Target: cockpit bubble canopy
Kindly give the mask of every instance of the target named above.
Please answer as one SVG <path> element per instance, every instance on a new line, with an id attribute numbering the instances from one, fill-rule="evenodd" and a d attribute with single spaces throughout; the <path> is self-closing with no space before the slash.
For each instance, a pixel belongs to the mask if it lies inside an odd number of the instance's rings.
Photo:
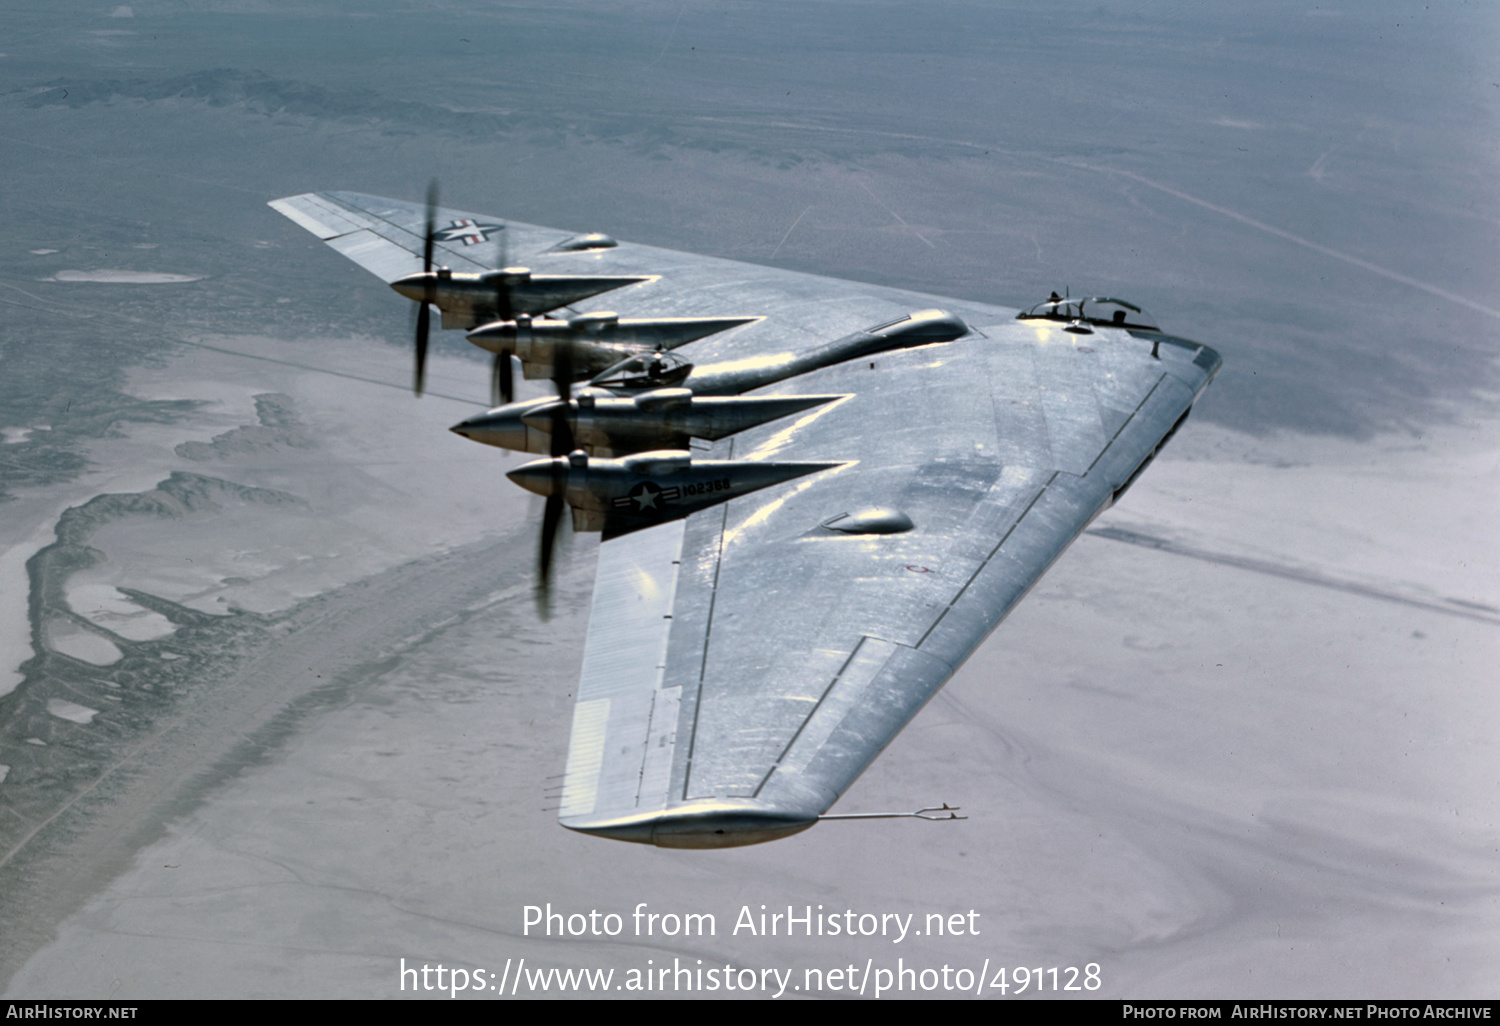
<path id="1" fill-rule="evenodd" d="M 1105 297 L 1061 298 L 1054 293 L 1048 300 L 1018 314 L 1018 319 L 1043 319 L 1070 323 L 1080 321 L 1092 325 L 1160 330 L 1155 318 L 1137 306 L 1121 299 Z"/>
<path id="2" fill-rule="evenodd" d="M 602 372 L 591 381 L 591 385 L 613 390 L 632 391 L 644 389 L 659 389 L 678 385 L 692 373 L 693 364 L 681 357 L 665 350 L 632 355 Z"/>

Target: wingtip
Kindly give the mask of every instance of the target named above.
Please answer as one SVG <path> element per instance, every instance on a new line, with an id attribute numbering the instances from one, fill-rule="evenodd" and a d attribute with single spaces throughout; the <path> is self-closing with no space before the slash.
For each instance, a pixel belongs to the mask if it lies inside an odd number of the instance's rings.
<path id="1" fill-rule="evenodd" d="M 817 814 L 737 807 L 686 807 L 648 815 L 600 821 L 560 819 L 561 825 L 573 831 L 611 839 L 677 849 L 712 849 L 747 846 L 781 839 L 806 830 L 818 822 Z"/>

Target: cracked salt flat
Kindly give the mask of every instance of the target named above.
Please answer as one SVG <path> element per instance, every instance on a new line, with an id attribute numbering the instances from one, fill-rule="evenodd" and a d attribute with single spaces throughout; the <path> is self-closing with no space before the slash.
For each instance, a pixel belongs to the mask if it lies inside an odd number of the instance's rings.
<path id="1" fill-rule="evenodd" d="M 176 629 L 164 615 L 142 607 L 129 599 L 111 585 L 82 583 L 79 579 L 82 575 L 76 573 L 70 577 L 66 587 L 66 598 L 70 609 L 94 623 L 129 641 L 152 641 L 171 635 Z"/>
<path id="2" fill-rule="evenodd" d="M 47 703 L 47 710 L 49 714 L 74 723 L 85 725 L 90 724 L 99 711 L 70 701 L 58 699 L 49 699 Z"/>
<path id="3" fill-rule="evenodd" d="M 85 629 L 70 621 L 54 617 L 45 624 L 44 629 L 47 644 L 52 649 L 73 658 L 98 666 L 112 665 L 122 658 L 121 650 L 112 642 L 101 635 Z"/>
<path id="4" fill-rule="evenodd" d="M 362 339 L 320 340 L 311 346 L 258 337 L 217 337 L 213 343 L 248 356 L 191 348 L 162 367 L 131 370 L 129 392 L 145 399 L 189 399 L 204 404 L 170 424 L 131 424 L 88 447 L 94 469 L 72 482 L 10 503 L 0 536 L 0 695 L 10 691 L 22 680 L 15 668 L 32 656 L 25 562 L 54 540 L 54 526 L 64 510 L 102 494 L 147 492 L 178 470 L 304 495 L 310 506 L 269 519 L 227 506 L 219 514 L 158 523 L 116 520 L 97 529 L 94 543 L 109 559 L 74 575 L 70 585 L 140 589 L 212 614 L 234 606 L 266 613 L 437 549 L 462 544 L 527 516 L 527 503 L 502 475 L 516 461 L 452 436 L 445 429 L 476 406 L 431 396 L 420 402 L 396 389 L 318 372 L 317 367 L 357 366 L 366 377 L 397 382 L 409 380 L 409 354 Z M 292 395 L 316 448 L 285 453 L 246 453 L 210 461 L 185 459 L 176 450 L 256 422 L 254 396 L 270 392 Z M 430 372 L 432 381 L 483 395 L 483 379 L 472 361 L 438 356 Z M 118 650 L 106 639 L 65 628 L 60 635 L 86 660 L 101 665 L 118 660 Z M 415 419 L 370 417 L 370 410 L 406 402 Z M 414 511 L 439 529 L 418 534 L 409 530 L 403 511 Z M 455 476 L 466 481 L 461 497 L 449 498 Z M 138 623 L 164 629 L 152 613 Z"/>
<path id="5" fill-rule="evenodd" d="M 25 679 L 17 668 L 33 655 L 29 614 L 29 597 L 30 583 L 25 564 L 38 551 L 53 540 L 53 521 L 38 524 L 24 540 L 0 539 L 4 549 L 0 554 L 0 697 L 9 693 Z M 18 517 L 11 525 L 24 524 L 24 520 Z M 12 509 L 9 513 L 14 516 L 20 511 Z M 0 535 L 6 533 L 0 527 Z"/>
<path id="6" fill-rule="evenodd" d="M 168 284 L 185 283 L 203 280 L 207 276 L 156 272 L 147 272 L 123 270 L 95 270 L 91 271 L 69 270 L 60 270 L 49 278 L 43 280 L 61 282 L 87 282 L 121 284 Z"/>

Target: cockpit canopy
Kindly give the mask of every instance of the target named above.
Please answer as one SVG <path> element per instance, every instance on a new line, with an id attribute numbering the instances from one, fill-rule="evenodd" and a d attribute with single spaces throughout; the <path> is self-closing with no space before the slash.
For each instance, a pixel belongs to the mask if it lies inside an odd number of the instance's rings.
<path id="1" fill-rule="evenodd" d="M 682 357 L 666 351 L 636 354 L 610 367 L 591 380 L 590 385 L 612 390 L 631 391 L 645 389 L 658 389 L 676 386 L 689 376 L 694 365 Z"/>
<path id="2" fill-rule="evenodd" d="M 1156 319 L 1135 305 L 1121 299 L 1104 297 L 1091 297 L 1076 299 L 1058 297 L 1055 291 L 1048 300 L 1020 313 L 1017 319 L 1042 319 L 1065 322 L 1079 321 L 1093 325 L 1159 330 Z"/>

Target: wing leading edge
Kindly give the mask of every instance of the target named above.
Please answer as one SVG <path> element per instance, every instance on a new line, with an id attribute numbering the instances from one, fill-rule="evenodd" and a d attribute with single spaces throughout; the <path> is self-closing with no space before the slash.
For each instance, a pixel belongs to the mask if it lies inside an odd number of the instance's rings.
<path id="1" fill-rule="evenodd" d="M 551 272 L 640 276 L 640 283 L 604 297 L 624 317 L 751 315 L 742 326 L 676 349 L 701 367 L 765 364 L 937 303 L 971 328 L 963 338 L 823 366 L 749 394 L 844 397 L 695 448 L 704 459 L 803 461 L 831 468 L 603 541 L 559 811 L 562 826 L 596 835 L 676 847 L 720 847 L 769 841 L 812 826 L 969 656 L 1091 521 L 1118 498 L 1185 417 L 1221 365 L 1213 350 L 1154 331 L 1042 318 L 1016 320 L 1016 311 L 627 244 L 579 249 L 570 233 L 443 210 L 452 238 L 438 245 L 437 261 L 465 274 L 497 268 L 506 254 Z M 420 205 L 347 193 L 322 193 L 277 200 L 271 206 L 389 283 L 421 267 L 424 210 Z"/>

